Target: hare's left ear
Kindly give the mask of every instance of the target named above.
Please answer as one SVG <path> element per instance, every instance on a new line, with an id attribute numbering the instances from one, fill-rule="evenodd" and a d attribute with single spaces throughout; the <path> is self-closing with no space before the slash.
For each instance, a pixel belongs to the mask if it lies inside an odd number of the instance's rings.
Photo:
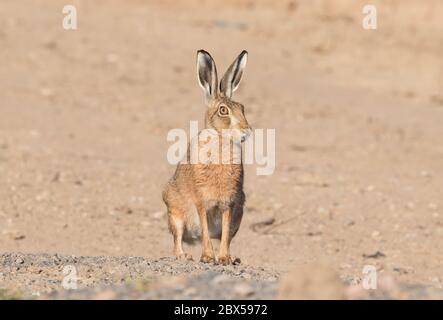
<path id="1" fill-rule="evenodd" d="M 243 71 L 245 67 L 247 62 L 247 58 L 248 54 L 244 49 L 231 65 L 226 72 L 223 77 L 220 83 L 220 92 L 227 97 L 231 98 L 234 91 L 236 91 L 242 77 Z"/>

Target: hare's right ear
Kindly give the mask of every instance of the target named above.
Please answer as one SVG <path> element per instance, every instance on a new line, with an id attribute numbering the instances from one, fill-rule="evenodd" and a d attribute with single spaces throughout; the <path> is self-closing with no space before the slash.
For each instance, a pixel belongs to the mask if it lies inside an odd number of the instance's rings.
<path id="1" fill-rule="evenodd" d="M 207 103 L 211 98 L 215 98 L 217 96 L 218 86 L 218 82 L 216 66 L 214 61 L 208 52 L 200 49 L 197 53 L 197 68 L 198 80 L 200 85 L 204 91 L 206 100 Z"/>

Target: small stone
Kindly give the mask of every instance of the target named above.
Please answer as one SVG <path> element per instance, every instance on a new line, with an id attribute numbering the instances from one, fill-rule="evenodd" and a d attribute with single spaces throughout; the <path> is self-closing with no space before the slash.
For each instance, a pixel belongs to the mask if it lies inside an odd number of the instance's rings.
<path id="1" fill-rule="evenodd" d="M 158 211 L 151 214 L 151 216 L 152 218 L 157 219 L 161 219 L 165 214 L 166 213 L 162 211 Z"/>
<path id="2" fill-rule="evenodd" d="M 48 194 L 46 191 L 41 193 L 37 195 L 36 195 L 35 199 L 37 202 L 41 202 L 47 199 L 48 198 Z"/>
<path id="3" fill-rule="evenodd" d="M 240 283 L 236 285 L 235 286 L 233 290 L 233 291 L 236 296 L 240 298 L 244 298 L 249 297 L 254 294 L 254 289 L 249 284 L 245 283 Z"/>
<path id="4" fill-rule="evenodd" d="M 373 231 L 371 235 L 373 239 L 374 238 L 378 238 L 380 236 L 380 232 L 376 230 L 374 231 Z"/>
<path id="5" fill-rule="evenodd" d="M 366 258 L 371 258 L 375 259 L 379 258 L 386 257 L 386 255 L 384 253 L 380 251 L 376 251 L 375 253 L 369 254 L 363 254 L 363 257 Z"/>
<path id="6" fill-rule="evenodd" d="M 287 177 L 282 177 L 281 179 L 280 177 L 280 182 L 285 183 L 291 182 L 289 181 L 291 180 Z"/>
<path id="7" fill-rule="evenodd" d="M 119 57 L 118 56 L 118 55 L 114 53 L 109 53 L 111 54 L 106 55 L 106 62 L 112 64 L 117 62 Z"/>
<path id="8" fill-rule="evenodd" d="M 420 173 L 421 176 L 424 177 L 430 177 L 431 175 L 428 171 L 424 170 L 423 169 Z"/>
<path id="9" fill-rule="evenodd" d="M 141 224 L 142 227 L 145 228 L 150 226 L 151 224 L 151 222 L 147 221 L 142 221 Z"/>
<path id="10" fill-rule="evenodd" d="M 324 188 L 329 187 L 329 183 L 325 182 L 321 178 L 314 175 L 310 173 L 305 172 L 301 174 L 296 178 L 296 185 L 303 187 L 307 186 L 318 187 Z"/>
<path id="11" fill-rule="evenodd" d="M 21 240 L 25 239 L 25 235 L 19 234 L 13 236 L 13 240 Z"/>
<path id="12" fill-rule="evenodd" d="M 355 221 L 351 220 L 349 220 L 345 222 L 344 225 L 346 227 L 350 227 L 354 225 L 355 225 Z"/>
<path id="13" fill-rule="evenodd" d="M 230 278 L 226 275 L 222 274 L 215 276 L 211 281 L 212 284 L 217 285 L 223 283 L 228 282 Z"/>
<path id="14" fill-rule="evenodd" d="M 46 88 L 41 88 L 40 90 L 40 94 L 44 97 L 48 98 L 54 96 L 54 91 L 50 88 L 48 88 L 44 87 Z"/>
<path id="15" fill-rule="evenodd" d="M 250 274 L 246 273 L 242 274 L 242 276 L 243 278 L 248 280 L 252 278 L 252 276 Z"/>
<path id="16" fill-rule="evenodd" d="M 198 293 L 197 289 L 194 287 L 190 287 L 188 288 L 183 291 L 183 295 L 188 296 L 192 296 Z"/>
<path id="17" fill-rule="evenodd" d="M 16 264 L 23 264 L 24 263 L 24 259 L 20 257 L 18 257 L 15 261 Z"/>
<path id="18" fill-rule="evenodd" d="M 40 136 L 40 132 L 37 130 L 30 130 L 29 133 L 32 137 L 38 137 Z"/>
<path id="19" fill-rule="evenodd" d="M 350 264 L 346 263 L 342 263 L 341 265 L 340 263 L 340 268 L 343 269 L 350 269 L 352 266 Z"/>
<path id="20" fill-rule="evenodd" d="M 394 271 L 400 274 L 409 274 L 414 272 L 414 269 L 411 267 L 405 267 L 399 266 L 395 266 L 394 268 L 393 266 L 393 271 Z"/>
<path id="21" fill-rule="evenodd" d="M 409 202 L 406 204 L 406 208 L 409 210 L 413 211 L 415 208 L 415 203 L 413 202 Z"/>
<path id="22" fill-rule="evenodd" d="M 283 204 L 279 203 L 274 203 L 273 206 L 274 209 L 277 210 L 281 209 L 283 206 Z"/>

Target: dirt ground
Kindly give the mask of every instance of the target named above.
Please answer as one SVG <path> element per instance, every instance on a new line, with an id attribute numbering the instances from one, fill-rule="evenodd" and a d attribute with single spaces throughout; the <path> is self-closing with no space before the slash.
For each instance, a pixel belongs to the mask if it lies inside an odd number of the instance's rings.
<path id="1" fill-rule="evenodd" d="M 245 105 L 248 121 L 255 128 L 276 128 L 276 169 L 271 176 L 256 176 L 254 164 L 246 167 L 245 191 L 247 200 L 243 223 L 230 249 L 246 265 L 272 269 L 283 273 L 295 267 L 318 261 L 325 262 L 341 276 L 360 279 L 364 265 L 374 265 L 382 273 L 389 274 L 399 281 L 437 288 L 443 288 L 443 117 L 443 3 L 438 0 L 374 0 L 378 14 L 377 30 L 364 30 L 361 25 L 363 2 L 357 0 L 223 1 L 223 5 L 207 1 L 145 1 L 139 0 L 69 1 L 78 8 L 78 30 L 62 29 L 63 3 L 53 0 L 1 0 L 0 9 L 0 252 L 42 253 L 90 256 L 136 256 L 154 259 L 172 255 L 172 238 L 168 232 L 161 190 L 176 168 L 166 162 L 167 132 L 173 128 L 189 129 L 189 120 L 203 120 L 204 100 L 196 79 L 195 52 L 202 47 L 212 54 L 221 73 L 241 50 L 248 49 L 249 57 L 244 78 L 234 98 Z M 190 248 L 195 259 L 199 257 L 200 246 Z M 273 221 L 270 225 L 254 228 L 255 223 Z"/>

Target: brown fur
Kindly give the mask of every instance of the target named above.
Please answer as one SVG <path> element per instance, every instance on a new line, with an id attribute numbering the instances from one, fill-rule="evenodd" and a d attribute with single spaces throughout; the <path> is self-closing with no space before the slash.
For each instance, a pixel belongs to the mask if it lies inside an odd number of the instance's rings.
<path id="1" fill-rule="evenodd" d="M 223 264 L 228 264 L 232 262 L 229 250 L 231 240 L 238 231 L 243 214 L 243 207 L 245 200 L 245 195 L 243 191 L 243 163 L 233 163 L 231 154 L 230 164 L 210 163 L 204 163 L 190 164 L 190 151 L 188 147 L 187 161 L 179 163 L 174 175 L 163 190 L 163 199 L 168 209 L 169 228 L 174 238 L 174 253 L 179 258 L 192 258 L 183 251 L 182 240 L 189 242 L 201 239 L 203 247 L 201 261 L 206 262 L 216 262 L 212 247 L 211 238 L 221 240 L 218 261 Z M 215 130 L 219 140 L 219 146 L 221 151 L 221 129 L 240 129 L 242 133 L 251 129 L 244 115 L 244 107 L 239 103 L 233 101 L 222 92 L 219 94 L 213 87 L 212 94 L 208 100 L 205 121 L 205 128 Z M 224 115 L 220 111 L 227 111 L 223 107 L 229 111 L 229 115 Z M 200 149 L 206 142 L 198 142 Z M 235 142 L 231 136 L 231 147 Z"/>

